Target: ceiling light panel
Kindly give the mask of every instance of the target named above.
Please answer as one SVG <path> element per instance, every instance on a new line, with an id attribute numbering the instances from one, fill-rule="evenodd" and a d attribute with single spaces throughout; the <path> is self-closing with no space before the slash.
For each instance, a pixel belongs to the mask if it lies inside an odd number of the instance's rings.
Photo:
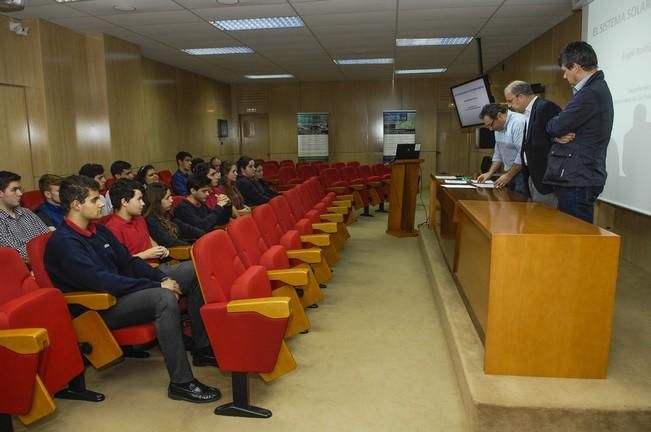
<path id="1" fill-rule="evenodd" d="M 251 48 L 245 47 L 222 47 L 218 48 L 203 48 L 181 49 L 188 54 L 193 55 L 217 55 L 240 54 L 247 54 L 255 52 Z"/>
<path id="2" fill-rule="evenodd" d="M 271 75 L 245 75 L 245 78 L 250 79 L 283 79 L 294 78 L 294 75 L 288 74 L 275 74 Z"/>
<path id="3" fill-rule="evenodd" d="M 392 64 L 394 60 L 393 58 L 370 58 L 366 59 L 340 59 L 334 60 L 335 63 L 341 65 L 350 65 L 373 64 Z"/>
<path id="4" fill-rule="evenodd" d="M 441 73 L 446 72 L 447 68 L 430 68 L 428 69 L 408 69 L 396 70 L 395 73 L 398 74 L 428 74 Z"/>
<path id="5" fill-rule="evenodd" d="M 401 47 L 424 46 L 445 46 L 466 45 L 472 41 L 473 37 L 445 37 L 441 38 L 420 38 L 406 39 L 400 38 L 396 39 L 396 46 Z"/>
<path id="6" fill-rule="evenodd" d="M 211 24 L 223 31 L 234 31 L 257 30 L 304 27 L 304 24 L 300 17 L 296 16 L 289 16 L 285 17 L 276 17 L 254 18 L 227 20 L 218 20 L 210 21 Z"/>

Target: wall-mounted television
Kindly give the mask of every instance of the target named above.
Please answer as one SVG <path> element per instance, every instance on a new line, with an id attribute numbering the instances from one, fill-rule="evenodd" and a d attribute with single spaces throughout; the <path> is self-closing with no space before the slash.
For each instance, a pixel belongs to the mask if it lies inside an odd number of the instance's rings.
<path id="1" fill-rule="evenodd" d="M 461 127 L 469 127 L 483 125 L 483 123 L 479 116 L 483 106 L 489 103 L 493 100 L 490 90 L 489 80 L 487 76 L 482 76 L 454 86 L 450 88 L 458 117 Z"/>

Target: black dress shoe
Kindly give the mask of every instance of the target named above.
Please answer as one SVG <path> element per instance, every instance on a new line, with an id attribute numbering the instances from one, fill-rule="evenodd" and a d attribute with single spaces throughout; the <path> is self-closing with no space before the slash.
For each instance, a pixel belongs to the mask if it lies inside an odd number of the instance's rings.
<path id="1" fill-rule="evenodd" d="M 217 367 L 218 365 L 217 360 L 211 348 L 209 347 L 206 347 L 195 350 L 192 354 L 193 358 L 192 364 L 197 367 L 206 366 L 213 366 Z"/>
<path id="2" fill-rule="evenodd" d="M 208 403 L 217 401 L 221 396 L 221 392 L 216 388 L 205 385 L 194 378 L 191 382 L 182 384 L 170 383 L 168 389 L 168 398 L 176 400 L 183 400 L 194 403 Z"/>

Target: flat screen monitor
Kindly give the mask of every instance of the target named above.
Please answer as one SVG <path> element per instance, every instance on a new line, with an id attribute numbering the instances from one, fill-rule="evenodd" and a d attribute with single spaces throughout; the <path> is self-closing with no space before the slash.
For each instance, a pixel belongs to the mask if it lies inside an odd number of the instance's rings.
<path id="1" fill-rule="evenodd" d="M 398 144 L 396 148 L 396 154 L 394 160 L 415 159 L 419 159 L 420 149 L 420 144 Z"/>
<path id="2" fill-rule="evenodd" d="M 223 119 L 218 119 L 218 123 L 217 127 L 218 131 L 218 136 L 219 138 L 228 137 L 228 124 L 227 120 Z"/>
<path id="3" fill-rule="evenodd" d="M 479 116 L 483 106 L 490 103 L 492 99 L 490 88 L 487 76 L 482 76 L 471 80 L 451 87 L 451 91 L 456 110 L 461 127 L 470 127 L 484 124 Z"/>

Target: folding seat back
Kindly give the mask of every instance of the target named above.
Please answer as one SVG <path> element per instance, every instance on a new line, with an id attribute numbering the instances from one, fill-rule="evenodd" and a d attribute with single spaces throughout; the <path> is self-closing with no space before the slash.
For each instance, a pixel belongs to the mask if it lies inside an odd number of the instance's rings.
<path id="1" fill-rule="evenodd" d="M 320 177 L 323 181 L 325 187 L 347 187 L 347 183 L 340 177 L 339 172 L 336 168 L 328 168 L 320 171 Z"/>
<path id="2" fill-rule="evenodd" d="M 64 387 L 74 378 L 83 372 L 84 367 L 66 302 L 61 292 L 54 288 L 40 288 L 34 279 L 20 256 L 14 249 L 0 248 L 0 278 L 3 282 L 0 292 L 0 323 L 5 328 L 46 328 L 51 345 L 43 353 L 44 362 L 38 373 L 49 393 L 53 394 Z"/>
<path id="3" fill-rule="evenodd" d="M 252 217 L 247 215 L 236 219 L 231 222 L 229 226 L 228 233 L 242 261 L 246 267 L 257 265 L 262 265 L 268 269 L 285 269 L 290 268 L 289 260 L 283 247 L 277 244 L 268 247 L 261 233 Z"/>
<path id="4" fill-rule="evenodd" d="M 286 166 L 290 166 L 294 167 L 295 165 L 295 164 L 293 160 L 281 160 L 280 163 L 280 167 Z"/>
<path id="5" fill-rule="evenodd" d="M 297 167 L 297 168 L 299 176 L 306 180 L 316 176 L 318 176 L 318 172 L 315 166 L 307 164 Z"/>
<path id="6" fill-rule="evenodd" d="M 294 227 L 297 221 L 292 212 L 288 202 L 285 196 L 281 195 L 273 198 L 268 203 L 272 208 L 278 219 L 280 225 L 283 231 L 294 229 Z"/>
<path id="7" fill-rule="evenodd" d="M 297 162 L 295 166 L 297 170 L 302 166 L 310 165 L 309 162 L 301 161 L 302 162 Z"/>
<path id="8" fill-rule="evenodd" d="M 296 364 L 283 340 L 290 317 L 290 299 L 286 297 L 272 297 L 271 287 L 264 268 L 260 266 L 253 266 L 245 269 L 228 234 L 222 230 L 215 230 L 201 237 L 192 247 L 192 256 L 205 303 L 201 308 L 201 313 L 211 345 L 221 370 L 232 372 L 233 402 L 218 407 L 214 413 L 219 415 L 266 418 L 271 417 L 271 411 L 249 405 L 247 373 L 261 373 L 264 380 L 273 379 L 295 368 Z"/>
<path id="9" fill-rule="evenodd" d="M 172 172 L 169 170 L 162 170 L 158 172 L 160 182 L 166 184 L 167 186 L 171 186 L 172 180 Z"/>
<path id="10" fill-rule="evenodd" d="M 267 245 L 268 246 L 279 244 L 285 246 L 287 249 L 289 245 L 284 245 L 281 240 L 285 231 L 283 229 L 270 204 L 266 203 L 256 207 L 252 212 L 252 217 L 255 222 L 262 237 Z M 302 247 L 299 243 L 298 248 Z"/>
<path id="11" fill-rule="evenodd" d="M 355 166 L 346 166 L 342 168 L 341 167 L 340 172 L 344 180 L 350 184 L 365 184 L 365 180 L 360 177 Z"/>
<path id="12" fill-rule="evenodd" d="M 24 207 L 32 211 L 33 211 L 41 204 L 46 200 L 40 190 L 32 190 L 24 192 L 21 198 L 20 204 Z"/>
<path id="13" fill-rule="evenodd" d="M 285 165 L 280 167 L 279 172 L 279 178 L 281 186 L 287 186 L 299 184 L 303 181 L 298 175 L 294 166 Z"/>
<path id="14" fill-rule="evenodd" d="M 380 177 L 383 179 L 385 179 L 387 175 L 389 179 L 390 178 L 391 172 L 390 170 L 386 165 L 381 163 L 377 163 L 372 166 L 373 171 L 375 175 Z"/>
<path id="15" fill-rule="evenodd" d="M 185 196 L 175 195 L 172 198 L 172 211 L 177 207 L 179 203 L 180 203 L 187 198 Z"/>
<path id="16" fill-rule="evenodd" d="M 272 164 L 276 166 L 276 168 L 278 168 L 280 167 L 280 163 L 278 161 L 274 160 L 270 160 L 263 162 L 266 164 Z"/>
<path id="17" fill-rule="evenodd" d="M 334 162 L 336 163 L 332 164 L 332 167 L 336 169 L 340 169 L 346 166 L 346 163 L 344 162 Z"/>
<path id="18" fill-rule="evenodd" d="M 360 164 L 360 162 L 358 161 L 350 161 L 345 165 L 349 166 L 358 167 Z"/>
<path id="19" fill-rule="evenodd" d="M 116 180 L 115 178 L 110 178 L 106 180 L 105 186 L 105 190 L 110 190 L 114 184 L 115 184 Z"/>
<path id="20" fill-rule="evenodd" d="M 279 166 L 277 162 L 275 161 L 268 161 L 263 164 L 264 179 L 269 180 L 277 180 L 279 177 Z"/>
<path id="21" fill-rule="evenodd" d="M 306 216 L 302 201 L 297 190 L 290 190 L 283 194 L 287 199 L 287 203 L 288 202 L 291 210 L 296 220 L 302 219 Z"/>

